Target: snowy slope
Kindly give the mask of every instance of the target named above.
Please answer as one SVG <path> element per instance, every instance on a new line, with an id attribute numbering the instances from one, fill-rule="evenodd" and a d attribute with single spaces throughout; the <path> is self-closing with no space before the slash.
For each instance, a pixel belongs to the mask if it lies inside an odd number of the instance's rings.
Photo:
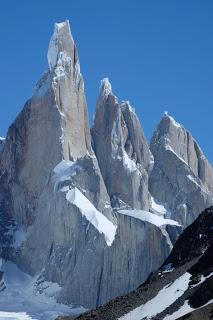
<path id="1" fill-rule="evenodd" d="M 187 273 L 185 273 L 179 278 L 171 284 L 168 285 L 159 291 L 157 295 L 152 299 L 150 300 L 145 304 L 131 311 L 119 319 L 120 320 L 140 320 L 144 318 L 149 319 L 150 319 L 167 308 L 168 307 L 181 296 L 185 292 L 188 287 L 189 281 L 191 274 Z"/>
<path id="2" fill-rule="evenodd" d="M 25 320 L 35 319 L 38 320 L 47 320 L 45 319 L 53 320 L 60 314 L 77 314 L 83 311 L 83 308 L 73 309 L 65 305 L 57 303 L 55 299 L 61 288 L 57 284 L 44 281 L 39 277 L 34 278 L 21 271 L 16 265 L 8 261 L 1 261 L 2 264 L 1 269 L 3 273 L 3 277 L 1 280 L 1 288 L 5 288 L 0 293 L 0 319 Z"/>
<path id="3" fill-rule="evenodd" d="M 192 306 L 190 306 L 188 301 L 184 301 L 186 302 L 181 306 L 179 310 L 175 311 L 172 315 L 169 315 L 164 318 L 164 320 L 176 320 L 183 316 L 185 316 L 192 312 L 192 311 L 197 310 L 198 310 L 209 305 L 213 303 L 213 299 L 211 300 L 201 307 L 196 309 L 191 307 Z"/>

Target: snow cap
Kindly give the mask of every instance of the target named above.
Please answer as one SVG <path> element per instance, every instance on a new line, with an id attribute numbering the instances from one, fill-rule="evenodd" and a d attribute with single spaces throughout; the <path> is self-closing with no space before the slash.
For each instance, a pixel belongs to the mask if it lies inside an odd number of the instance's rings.
<path id="1" fill-rule="evenodd" d="M 57 62 L 62 53 L 68 57 L 72 59 L 73 63 L 75 63 L 78 58 L 77 53 L 72 35 L 71 34 L 69 21 L 67 19 L 66 21 L 59 23 L 55 23 L 54 27 L 54 31 L 52 36 L 50 40 L 47 57 L 48 59 L 49 69 L 52 70 L 57 64 Z"/>
<path id="2" fill-rule="evenodd" d="M 176 121 L 173 117 L 169 115 L 168 111 L 164 111 L 163 119 L 162 120 L 165 118 L 167 118 L 170 122 L 171 124 L 172 122 L 172 125 L 178 128 L 180 128 L 183 126 L 177 122 Z"/>
<path id="3" fill-rule="evenodd" d="M 107 78 L 103 78 L 101 81 L 100 90 L 100 94 L 106 96 L 108 96 L 111 92 L 112 94 L 112 87 L 110 82 L 108 78 L 106 77 Z"/>

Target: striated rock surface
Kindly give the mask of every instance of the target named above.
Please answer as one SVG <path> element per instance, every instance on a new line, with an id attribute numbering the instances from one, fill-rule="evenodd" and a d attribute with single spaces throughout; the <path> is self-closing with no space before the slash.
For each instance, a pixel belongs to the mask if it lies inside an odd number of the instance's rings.
<path id="1" fill-rule="evenodd" d="M 105 131 L 109 125 L 110 132 L 107 137 L 111 139 L 109 145 L 102 132 L 101 140 L 96 140 L 94 128 L 94 144 L 98 160 L 92 148 L 83 83 L 77 53 L 68 22 L 55 24 L 55 30 L 50 42 L 48 53 L 49 69 L 37 84 L 33 95 L 9 129 L 0 158 L 0 209 L 1 255 L 4 259 L 11 259 L 21 270 L 46 281 L 59 283 L 61 289 L 57 293 L 56 299 L 60 302 L 79 305 L 89 308 L 97 306 L 119 295 L 134 289 L 147 277 L 149 273 L 157 268 L 169 254 L 171 245 L 164 227 L 172 221 L 163 221 L 159 226 L 154 219 L 143 219 L 144 214 L 139 212 L 140 217 L 129 214 L 123 214 L 112 209 L 121 208 L 120 202 L 126 203 L 124 208 L 149 210 L 150 206 L 150 198 L 148 190 L 148 174 L 152 157 L 137 118 L 127 103 L 117 105 L 112 93 L 106 94 L 108 84 L 104 81 L 96 115 L 95 126 L 98 131 L 97 116 Z M 103 162 L 107 165 L 105 173 L 99 149 L 101 143 L 105 145 L 104 152 L 112 166 L 112 174 L 107 161 Z M 102 103 L 102 99 L 111 105 L 108 111 Z M 106 111 L 111 113 L 111 120 L 107 121 Z M 172 224 L 171 228 L 179 229 L 178 224 Z"/>
<path id="2" fill-rule="evenodd" d="M 67 283 L 67 279 L 75 267 L 89 251 L 95 241 L 102 249 L 112 242 L 116 232 L 116 228 L 114 215 L 109 205 L 109 198 L 95 157 L 91 147 L 90 134 L 82 75 L 81 77 L 77 51 L 70 32 L 69 23 L 65 22 L 55 25 L 55 30 L 50 42 L 48 54 L 49 69 L 37 84 L 33 96 L 26 104 L 22 111 L 9 129 L 0 163 L 1 173 L 0 183 L 1 205 L 0 209 L 2 221 L 7 220 L 6 233 L 10 229 L 10 238 L 3 241 L 6 245 L 3 256 L 12 259 L 24 270 L 33 275 L 42 271 L 45 277 L 52 281 L 56 281 L 62 286 Z M 99 219 L 107 222 L 112 230 L 109 236 L 97 227 L 99 221 L 89 224 L 95 207 L 101 211 Z M 75 204 L 75 198 L 79 195 L 93 204 L 90 216 L 86 218 L 79 207 L 79 203 Z M 69 194 L 76 186 L 78 194 L 73 196 L 73 200 Z M 84 303 L 84 299 L 75 301 L 80 304 Z M 97 297 L 97 288 L 94 283 L 94 291 Z M 85 297 L 88 292 L 84 292 Z"/>
<path id="3" fill-rule="evenodd" d="M 154 198 L 161 203 L 166 205 L 168 211 L 173 219 L 179 221 L 184 227 L 193 222 L 197 216 L 197 213 L 202 211 L 212 204 L 213 194 L 213 169 L 201 150 L 199 146 L 190 133 L 182 126 L 166 113 L 165 113 L 152 138 L 150 147 L 155 159 L 154 167 L 150 176 L 149 189 Z"/>
<path id="4" fill-rule="evenodd" d="M 45 283 L 57 283 L 57 293 L 54 297 L 59 302 L 90 308 L 96 307 L 119 295 L 123 295 L 134 289 L 147 278 L 150 273 L 158 268 L 169 254 L 176 239 L 181 230 L 180 224 L 185 226 L 194 220 L 198 212 L 212 202 L 212 168 L 189 133 L 166 114 L 153 137 L 151 147 L 155 160 L 153 165 L 153 157 L 136 114 L 128 102 L 119 102 L 113 93 L 109 80 L 103 79 L 101 86 L 93 126 L 90 133 L 83 81 L 77 51 L 70 30 L 69 21 L 55 24 L 55 29 L 49 45 L 48 56 L 49 69 L 37 84 L 34 93 L 9 129 L 5 140 L 0 138 L 0 249 L 1 259 L 13 261 L 21 271 L 29 274 L 40 281 L 35 283 L 35 294 L 43 294 Z"/>
<path id="5" fill-rule="evenodd" d="M 93 145 L 107 190 L 110 197 L 113 208 L 124 208 L 128 207 L 134 209 L 141 209 L 150 210 L 150 197 L 148 189 L 148 176 L 153 160 L 149 147 L 139 121 L 133 109 L 128 102 L 119 103 L 117 97 L 113 94 L 111 86 L 107 78 L 102 80 L 99 97 L 98 100 L 92 130 Z"/>

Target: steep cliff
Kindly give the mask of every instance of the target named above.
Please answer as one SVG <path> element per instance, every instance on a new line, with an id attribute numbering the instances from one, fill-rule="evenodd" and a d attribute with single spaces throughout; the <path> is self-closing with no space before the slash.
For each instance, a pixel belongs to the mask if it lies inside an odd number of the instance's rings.
<path id="1" fill-rule="evenodd" d="M 68 22 L 55 24 L 55 30 L 50 42 L 48 53 L 49 69 L 37 84 L 33 95 L 9 129 L 0 158 L 0 201 L 1 257 L 16 263 L 21 270 L 44 281 L 58 283 L 60 287 L 55 298 L 64 303 L 79 305 L 89 308 L 102 304 L 118 295 L 126 293 L 135 288 L 146 279 L 149 273 L 159 267 L 171 250 L 171 242 L 166 231 L 167 225 L 176 230 L 181 229 L 176 222 L 160 217 L 155 219 L 155 215 L 147 211 L 150 207 L 150 198 L 148 190 L 148 174 L 152 157 L 138 120 L 128 103 L 118 105 L 112 101 L 116 99 L 111 92 L 107 97 L 107 84 L 104 80 L 95 119 L 94 144 L 98 161 L 91 145 L 91 137 L 89 128 L 83 81 L 80 71 L 79 60 Z M 105 131 L 109 125 L 111 141 L 108 145 L 104 132 L 101 140 L 97 141 L 95 134 L 100 129 L 97 122 L 99 116 Z M 105 173 L 100 153 L 99 144 L 105 144 L 106 155 L 112 166 L 112 175 L 107 160 Z M 100 100 L 108 100 L 111 105 L 108 111 Z M 112 112 L 110 121 L 101 112 Z M 120 200 L 124 202 L 126 211 L 121 210 Z M 40 282 L 37 289 L 37 294 L 42 293 Z"/>
<path id="2" fill-rule="evenodd" d="M 166 205 L 168 211 L 167 215 L 178 221 L 184 226 L 186 226 L 193 222 L 199 213 L 212 204 L 213 194 L 213 169 L 201 150 L 201 149 L 190 133 L 182 126 L 166 113 L 165 113 L 156 130 L 152 138 L 150 147 L 155 159 L 153 170 L 150 177 L 149 189 L 154 198 L 161 203 Z"/>
<path id="3" fill-rule="evenodd" d="M 102 81 L 94 119 L 94 124 L 92 128 L 93 145 L 107 190 L 110 197 L 112 206 L 116 208 L 124 208 L 141 209 L 150 210 L 150 197 L 148 189 L 148 175 L 151 169 L 153 159 L 141 125 L 133 109 L 128 102 L 124 102 L 120 103 L 112 91 L 111 85 L 107 79 L 103 79 Z"/>

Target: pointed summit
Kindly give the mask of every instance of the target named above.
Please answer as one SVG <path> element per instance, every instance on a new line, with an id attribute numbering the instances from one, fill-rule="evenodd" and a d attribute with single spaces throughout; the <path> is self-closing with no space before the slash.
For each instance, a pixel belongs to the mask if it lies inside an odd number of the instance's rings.
<path id="1" fill-rule="evenodd" d="M 106 78 L 108 77 L 104 78 L 101 80 L 100 91 L 100 95 L 108 96 L 111 92 L 112 95 L 112 87 L 110 82 L 108 78 Z"/>
<path id="2" fill-rule="evenodd" d="M 152 156 L 142 128 L 138 119 L 128 101 L 120 103 L 116 96 L 112 92 L 112 87 L 107 77 L 101 81 L 100 92 L 96 108 L 94 123 L 92 130 L 93 143 L 97 159 L 109 194 L 111 199 L 112 206 L 117 207 L 124 206 L 139 209 L 149 209 L 149 196 L 147 188 L 148 173 L 152 159 Z M 117 176 L 116 182 L 115 175 Z"/>
<path id="3" fill-rule="evenodd" d="M 172 125 L 176 127 L 179 128 L 181 128 L 181 126 L 184 130 L 183 126 L 176 121 L 173 117 L 169 115 L 168 111 L 165 111 L 163 117 L 161 121 L 165 120 L 169 122 L 171 126 Z"/>
<path id="4" fill-rule="evenodd" d="M 213 189 L 212 185 L 213 175 L 213 168 L 204 155 L 198 144 L 192 136 L 191 133 L 173 119 L 169 114 L 165 112 L 151 140 L 150 148 L 154 156 L 155 161 L 154 168 L 150 177 L 150 190 L 155 199 L 161 203 L 167 204 L 172 214 L 172 218 L 176 220 L 185 226 L 191 223 L 196 218 L 196 213 L 203 210 L 212 204 L 212 195 Z"/>
<path id="5" fill-rule="evenodd" d="M 73 38 L 71 34 L 69 21 L 67 19 L 65 22 L 59 23 L 55 23 L 54 30 L 53 34 L 50 40 L 47 57 L 50 70 L 51 70 L 56 66 L 59 59 L 63 52 L 64 57 L 69 60 L 70 58 L 74 63 L 76 59 L 76 50 Z"/>

